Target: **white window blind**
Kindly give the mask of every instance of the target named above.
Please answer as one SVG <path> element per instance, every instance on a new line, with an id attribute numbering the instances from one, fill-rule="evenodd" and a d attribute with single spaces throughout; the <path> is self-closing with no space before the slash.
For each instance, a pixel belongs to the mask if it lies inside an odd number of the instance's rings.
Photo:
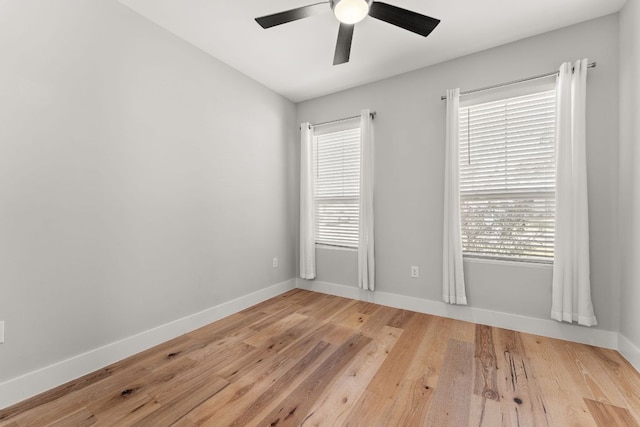
<path id="1" fill-rule="evenodd" d="M 352 126 L 348 129 L 325 133 L 314 136 L 314 163 L 316 218 L 316 243 L 326 245 L 358 248 L 360 169 L 360 130 L 359 121 L 355 123 L 356 129 Z"/>
<path id="2" fill-rule="evenodd" d="M 461 222 L 463 251 L 465 255 L 501 259 L 549 262 L 553 261 L 555 201 L 555 90 L 543 92 L 460 108 L 459 158 L 460 163 Z"/>

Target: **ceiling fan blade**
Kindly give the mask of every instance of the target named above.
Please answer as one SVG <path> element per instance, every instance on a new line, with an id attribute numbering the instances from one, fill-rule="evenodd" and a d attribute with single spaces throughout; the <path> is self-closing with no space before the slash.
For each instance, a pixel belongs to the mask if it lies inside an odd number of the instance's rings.
<path id="1" fill-rule="evenodd" d="M 391 5 L 386 3 L 374 1 L 370 7 L 369 16 L 397 26 L 426 37 L 431 33 L 440 22 L 440 20 L 411 11 Z"/>
<path id="2" fill-rule="evenodd" d="M 256 22 L 264 28 L 268 28 L 315 15 L 328 11 L 327 2 L 323 2 L 281 12 L 257 18 L 255 18 Z"/>
<path id="3" fill-rule="evenodd" d="M 333 65 L 337 65 L 349 62 L 350 52 L 351 48 L 354 29 L 354 25 L 348 24 L 340 23 L 335 53 L 334 58 Z"/>

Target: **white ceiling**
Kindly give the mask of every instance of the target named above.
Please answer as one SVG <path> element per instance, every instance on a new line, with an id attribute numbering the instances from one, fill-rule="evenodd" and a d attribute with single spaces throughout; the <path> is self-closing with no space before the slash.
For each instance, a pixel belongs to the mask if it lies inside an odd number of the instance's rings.
<path id="1" fill-rule="evenodd" d="M 313 98 L 395 75 L 566 26 L 619 11 L 626 0 L 384 0 L 391 4 L 437 18 L 442 21 L 429 37 L 425 38 L 370 17 L 356 25 L 349 64 L 332 66 L 338 26 L 327 2 L 327 13 L 263 30 L 253 18 L 314 3 L 318 0 L 119 0 L 141 15 L 291 100 L 295 102 Z"/>

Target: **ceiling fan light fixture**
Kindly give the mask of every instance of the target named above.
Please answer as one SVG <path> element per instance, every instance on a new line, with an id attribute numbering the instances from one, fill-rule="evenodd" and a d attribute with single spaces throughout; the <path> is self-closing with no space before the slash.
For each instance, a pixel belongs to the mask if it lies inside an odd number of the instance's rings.
<path id="1" fill-rule="evenodd" d="M 333 65 L 338 65 L 349 62 L 355 24 L 363 20 L 367 15 L 373 18 L 401 28 L 422 36 L 427 37 L 436 27 L 440 22 L 440 20 L 406 9 L 375 0 L 326 0 L 319 3 L 315 3 L 293 9 L 255 18 L 256 22 L 263 28 L 269 28 L 323 13 L 327 11 L 327 1 L 336 18 L 340 22 L 334 57 Z"/>
<path id="2" fill-rule="evenodd" d="M 336 17 L 341 23 L 348 24 L 355 24 L 363 20 L 369 14 L 369 2 L 365 0 L 339 0 L 334 3 L 333 11 Z"/>

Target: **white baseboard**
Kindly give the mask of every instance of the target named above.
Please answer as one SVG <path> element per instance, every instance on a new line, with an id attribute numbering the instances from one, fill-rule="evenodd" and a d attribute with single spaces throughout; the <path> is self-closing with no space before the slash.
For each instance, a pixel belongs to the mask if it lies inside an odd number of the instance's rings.
<path id="1" fill-rule="evenodd" d="M 297 279 L 297 287 L 300 288 L 363 301 L 449 318 L 497 327 L 554 338 L 618 350 L 618 333 L 614 332 L 557 322 L 550 319 L 543 319 L 502 312 L 493 311 L 469 306 L 450 305 L 443 302 L 378 291 L 372 292 L 353 287 L 325 282 Z"/>
<path id="2" fill-rule="evenodd" d="M 619 351 L 639 373 L 640 371 L 640 348 L 639 348 L 623 335 L 619 334 L 618 340 L 619 344 Z"/>
<path id="3" fill-rule="evenodd" d="M 1 383 L 0 384 L 0 409 L 5 408 L 21 401 L 90 373 L 149 348 L 189 332 L 273 297 L 295 288 L 295 278 L 263 289 L 154 328 L 92 350 Z"/>

